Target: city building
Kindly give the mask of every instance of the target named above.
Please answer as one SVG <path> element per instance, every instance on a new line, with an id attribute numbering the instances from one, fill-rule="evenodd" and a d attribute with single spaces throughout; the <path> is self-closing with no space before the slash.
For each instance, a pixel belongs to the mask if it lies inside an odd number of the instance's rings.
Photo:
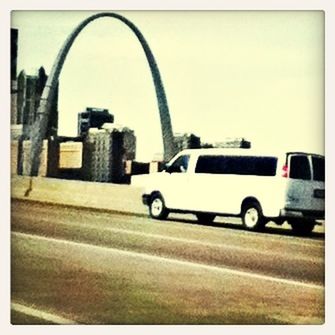
<path id="1" fill-rule="evenodd" d="M 201 144 L 200 137 L 197 136 L 191 133 L 185 133 L 183 134 L 175 134 L 174 139 L 178 152 L 185 149 L 193 149 L 200 148 Z"/>
<path id="2" fill-rule="evenodd" d="M 104 123 L 113 123 L 114 121 L 114 117 L 113 115 L 109 113 L 108 109 L 104 109 L 98 108 L 87 107 L 85 111 L 78 113 L 78 136 L 82 136 L 87 135 L 88 132 L 90 128 L 96 128 L 100 129 Z"/>
<path id="3" fill-rule="evenodd" d="M 25 139 L 29 138 L 31 127 L 36 119 L 37 111 L 39 106 L 42 93 L 48 77 L 43 67 L 41 67 L 38 71 L 36 75 L 27 75 L 25 71 L 21 71 L 17 79 L 17 84 L 16 103 L 12 105 L 12 124 L 23 124 L 23 135 Z M 46 138 L 57 135 L 58 121 L 58 86 L 56 92 L 56 93 L 51 104 L 51 108 L 48 120 Z"/>
<path id="4" fill-rule="evenodd" d="M 246 140 L 245 139 L 241 137 L 237 137 L 235 138 L 229 137 L 224 140 L 219 142 L 215 142 L 213 145 L 213 147 L 218 148 L 242 148 L 247 149 L 251 148 L 251 142 Z"/>
<path id="5" fill-rule="evenodd" d="M 135 159 L 136 145 L 136 138 L 133 131 L 126 127 L 123 127 L 109 123 L 105 123 L 100 129 L 96 128 L 90 128 L 83 142 L 83 179 L 86 180 L 101 182 L 123 183 L 127 180 L 126 171 L 126 162 Z"/>
<path id="6" fill-rule="evenodd" d="M 10 49 L 11 57 L 11 84 L 10 82 L 11 88 L 11 124 L 16 124 L 17 122 L 17 65 L 18 43 L 18 29 L 15 29 L 11 28 L 11 51 Z"/>
<path id="7" fill-rule="evenodd" d="M 43 67 L 40 68 L 35 75 L 28 75 L 22 70 L 17 77 L 18 37 L 19 39 L 19 30 L 11 28 L 11 79 L 11 125 L 23 125 L 22 134 L 25 139 L 29 139 L 30 129 L 36 118 L 36 114 L 39 106 L 42 93 L 48 77 Z M 57 135 L 58 119 L 58 85 L 57 87 L 56 93 L 51 104 L 51 109 L 50 111 L 46 137 Z"/>

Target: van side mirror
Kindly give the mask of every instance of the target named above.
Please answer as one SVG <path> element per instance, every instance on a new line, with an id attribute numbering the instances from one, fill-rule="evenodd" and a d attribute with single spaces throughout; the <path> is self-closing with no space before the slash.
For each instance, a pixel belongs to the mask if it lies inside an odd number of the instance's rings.
<path id="1" fill-rule="evenodd" d="M 174 172 L 172 170 L 172 166 L 167 163 L 165 164 L 164 165 L 163 171 L 167 172 L 168 173 Z"/>

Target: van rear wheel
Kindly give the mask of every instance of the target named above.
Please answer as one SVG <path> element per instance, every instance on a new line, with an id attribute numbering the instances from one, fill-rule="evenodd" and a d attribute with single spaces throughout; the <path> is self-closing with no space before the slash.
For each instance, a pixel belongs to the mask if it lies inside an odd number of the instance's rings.
<path id="1" fill-rule="evenodd" d="M 313 230 L 315 226 L 315 222 L 311 220 L 310 221 L 295 219 L 291 219 L 287 221 L 291 226 L 292 229 L 295 234 L 300 235 L 306 235 L 310 234 Z"/>
<path id="2" fill-rule="evenodd" d="M 262 212 L 261 206 L 256 202 L 248 202 L 243 206 L 242 211 L 242 220 L 244 228 L 248 230 L 259 231 L 263 229 L 265 225 L 266 222 Z"/>

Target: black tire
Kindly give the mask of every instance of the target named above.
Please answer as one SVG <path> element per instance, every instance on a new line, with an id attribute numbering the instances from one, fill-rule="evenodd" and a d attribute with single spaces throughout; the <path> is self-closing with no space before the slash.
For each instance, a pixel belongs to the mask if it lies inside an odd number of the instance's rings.
<path id="1" fill-rule="evenodd" d="M 291 219 L 287 222 L 291 225 L 292 231 L 293 229 L 294 234 L 298 235 L 302 235 L 302 236 L 310 234 L 313 230 L 315 226 L 315 222 L 311 220 L 310 221 L 295 219 Z"/>
<path id="2" fill-rule="evenodd" d="M 243 225 L 246 230 L 256 231 L 260 231 L 264 229 L 266 222 L 266 221 L 263 215 L 261 207 L 258 202 L 253 202 L 252 201 L 243 205 L 242 212 L 242 219 Z"/>
<path id="3" fill-rule="evenodd" d="M 168 209 L 166 208 L 165 203 L 163 197 L 158 193 L 156 193 L 151 196 L 149 207 L 149 213 L 152 218 L 161 220 L 166 219 L 169 213 Z"/>
<path id="4" fill-rule="evenodd" d="M 215 214 L 207 213 L 197 213 L 196 215 L 197 219 L 200 223 L 207 224 L 209 224 L 213 222 L 216 216 Z"/>

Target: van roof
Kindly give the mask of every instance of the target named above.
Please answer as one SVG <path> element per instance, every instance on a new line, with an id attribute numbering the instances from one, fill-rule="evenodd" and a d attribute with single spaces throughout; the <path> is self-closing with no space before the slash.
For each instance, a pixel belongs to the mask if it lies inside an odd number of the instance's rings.
<path id="1" fill-rule="evenodd" d="M 252 149 L 238 148 L 202 148 L 200 149 L 184 149 L 178 153 L 189 154 L 203 155 L 201 154 L 210 155 L 221 155 L 219 154 L 225 155 L 254 156 L 270 156 L 274 157 L 281 156 L 286 156 L 287 153 L 296 154 L 306 154 L 324 157 L 324 156 L 319 154 L 300 151 L 294 151 L 290 150 L 285 152 L 285 151 L 274 150 L 270 152 L 271 151 L 264 151 Z"/>

